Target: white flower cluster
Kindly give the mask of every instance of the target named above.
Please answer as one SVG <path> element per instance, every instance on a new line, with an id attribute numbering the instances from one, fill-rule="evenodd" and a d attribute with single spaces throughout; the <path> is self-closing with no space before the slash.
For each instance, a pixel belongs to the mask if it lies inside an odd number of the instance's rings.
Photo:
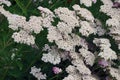
<path id="1" fill-rule="evenodd" d="M 42 26 L 46 28 L 50 28 L 48 27 L 52 26 L 52 23 L 51 23 L 53 20 L 54 15 L 53 12 L 52 13 L 49 9 L 41 7 L 40 5 L 38 8 L 38 10 L 40 10 L 42 17 Z"/>
<path id="2" fill-rule="evenodd" d="M 30 45 L 34 45 L 35 43 L 35 39 L 33 35 L 32 34 L 33 32 L 37 34 L 41 32 L 44 29 L 42 28 L 46 28 L 48 29 L 48 33 L 47 37 L 50 42 L 56 41 L 54 42 L 59 46 L 57 47 L 68 51 L 73 49 L 75 46 L 80 44 L 81 38 L 78 36 L 72 33 L 72 32 L 75 27 L 79 27 L 80 29 L 80 33 L 85 36 L 89 36 L 89 35 L 94 33 L 95 35 L 98 31 L 100 29 L 95 26 L 97 26 L 94 22 L 94 18 L 91 13 L 87 9 L 83 8 L 80 8 L 80 6 L 76 5 L 73 6 L 74 11 L 70 10 L 67 8 L 63 7 L 59 7 L 59 8 L 54 10 L 55 14 L 48 9 L 47 8 L 39 7 L 37 8 L 41 11 L 41 15 L 43 15 L 38 17 L 36 16 L 31 16 L 29 20 L 30 21 L 26 21 L 26 18 L 24 16 L 20 16 L 15 14 L 13 14 L 7 11 L 1 6 L 0 7 L 0 12 L 8 19 L 9 23 L 9 28 L 11 28 L 13 30 L 18 31 L 14 33 L 12 37 L 16 43 L 22 43 Z M 58 22 L 57 26 L 53 26 L 52 23 L 54 21 L 53 17 L 56 17 L 60 19 L 60 22 Z M 26 36 L 22 34 L 26 34 L 27 36 L 27 38 L 23 38 Z M 86 20 L 81 20 L 84 18 Z"/>
<path id="3" fill-rule="evenodd" d="M 47 37 L 50 42 L 54 42 L 54 40 L 58 47 L 59 48 L 63 49 L 67 51 L 74 50 L 72 49 L 76 46 L 74 45 L 79 45 L 81 40 L 82 39 L 78 36 L 73 34 L 72 30 L 76 29 L 74 28 L 76 27 L 80 28 L 79 32 L 83 34 L 81 35 L 88 36 L 91 34 L 96 34 L 96 33 L 101 31 L 98 29 L 102 29 L 95 26 L 97 26 L 95 22 L 94 23 L 94 18 L 91 13 L 91 11 L 90 13 L 87 9 L 83 8 L 79 8 L 81 7 L 78 5 L 74 5 L 73 7 L 74 11 L 67 9 L 69 8 L 59 7 L 59 8 L 54 10 L 55 14 L 57 17 L 58 18 L 60 19 L 60 22 L 58 22 L 57 26 L 50 26 L 48 29 L 48 33 Z M 101 36 L 101 33 L 97 33 L 100 34 Z M 82 19 L 84 18 L 85 20 Z"/>
<path id="4" fill-rule="evenodd" d="M 96 33 L 100 36 L 104 35 L 106 32 L 106 30 L 102 28 L 102 24 L 100 20 L 96 19 L 95 18 L 96 27 L 95 27 L 97 31 Z"/>
<path id="5" fill-rule="evenodd" d="M 117 59 L 117 55 L 115 51 L 113 51 L 110 47 L 111 47 L 111 45 L 108 39 L 105 38 L 96 38 L 93 40 L 93 43 L 95 43 L 96 44 L 96 46 L 99 46 L 100 47 L 100 52 L 99 52 L 98 56 L 100 56 L 100 57 L 105 59 L 105 61 L 111 61 L 112 62 L 112 60 L 114 60 Z M 105 68 L 111 72 L 109 72 L 111 74 L 112 77 L 117 79 L 116 80 L 119 80 L 120 79 L 120 73 L 118 73 L 118 69 L 116 69 L 111 67 L 112 63 L 109 64 L 110 66 L 108 66 L 109 68 Z M 105 64 L 105 63 L 102 63 Z M 108 63 L 107 63 L 108 64 Z"/>
<path id="6" fill-rule="evenodd" d="M 111 48 L 110 49 L 111 45 L 108 39 L 104 38 L 95 38 L 93 41 L 94 44 L 95 42 L 96 46 L 99 46 L 101 51 L 99 52 L 98 56 L 100 56 L 100 57 L 105 59 L 105 61 L 108 61 L 113 62 L 111 61 L 117 59 L 117 56 L 115 50 L 114 52 Z M 108 68 L 106 68 L 106 72 L 108 70 L 110 74 L 114 79 L 115 77 L 115 80 L 119 80 L 120 78 L 120 74 L 119 70 L 112 67 L 111 68 L 112 63 L 106 63 L 109 64 Z M 104 62 L 103 64 L 105 64 Z"/>
<path id="7" fill-rule="evenodd" d="M 6 0 L 0 0 L 0 6 L 2 4 L 6 4 L 7 6 L 11 6 L 11 5 L 10 1 Z"/>
<path id="8" fill-rule="evenodd" d="M 75 10 L 76 14 L 80 16 L 80 18 L 83 18 L 90 22 L 94 22 L 94 18 L 91 12 L 85 8 L 82 8 L 78 5 L 74 5 L 73 8 Z"/>
<path id="9" fill-rule="evenodd" d="M 68 52 L 70 53 L 65 56 L 70 56 L 71 60 L 72 59 L 71 63 L 72 61 L 73 66 L 69 65 L 68 69 L 67 67 L 66 70 L 69 74 L 68 76 L 63 79 L 64 80 L 74 80 L 72 79 L 77 80 L 83 80 L 81 79 L 87 80 L 91 79 L 92 80 L 98 80 L 91 75 L 91 71 L 89 69 L 86 65 L 90 65 L 91 67 L 94 63 L 95 58 L 94 53 L 93 55 L 90 51 L 86 50 L 89 48 L 86 46 L 81 44 L 85 44 L 83 40 L 80 41 L 83 43 L 79 44 L 82 46 L 82 49 L 80 49 L 80 54 L 75 52 L 75 51 L 72 50 Z M 44 62 L 49 62 L 55 65 L 60 63 L 61 62 L 61 58 L 64 57 L 60 55 L 62 54 L 62 55 L 64 54 L 65 55 L 65 52 L 61 52 L 61 51 L 56 48 L 58 47 L 52 46 L 51 48 L 47 45 L 46 44 L 43 50 L 49 52 L 47 53 L 48 54 L 44 53 L 42 59 Z M 86 64 L 84 62 L 85 59 Z M 70 71 L 69 69 L 70 67 Z"/>
<path id="10" fill-rule="evenodd" d="M 74 77 L 74 80 L 99 80 L 94 77 L 93 76 L 91 73 L 90 69 L 85 65 L 91 65 L 92 66 L 94 62 L 95 58 L 94 54 L 87 50 L 89 48 L 85 47 L 83 46 L 85 45 L 81 45 L 82 47 L 80 50 L 80 54 L 74 51 L 70 51 L 70 54 L 69 54 L 72 60 L 71 63 L 72 61 L 72 65 L 69 65 L 67 69 L 66 67 L 67 74 L 68 73 L 70 74 L 62 80 L 72 80 Z M 85 59 L 85 64 L 84 62 Z"/>
<path id="11" fill-rule="evenodd" d="M 45 62 L 49 62 L 55 65 L 60 63 L 62 58 L 61 54 L 67 53 L 67 55 L 68 57 L 69 55 L 72 60 L 73 67 L 78 71 L 73 74 L 73 71 L 72 73 L 68 72 L 69 73 L 68 77 L 66 77 L 62 80 L 83 80 L 81 79 L 88 80 L 98 80 L 92 76 L 90 69 L 85 65 L 90 65 L 91 67 L 94 63 L 95 57 L 93 53 L 89 51 L 88 52 L 88 48 L 87 44 L 84 39 L 83 39 L 77 35 L 75 35 L 72 31 L 76 28 L 74 27 L 80 28 L 80 33 L 85 36 L 89 36 L 91 34 L 95 34 L 102 35 L 106 32 L 101 28 L 101 24 L 99 24 L 93 21 L 95 20 L 91 13 L 86 9 L 84 8 L 82 8 L 78 5 L 74 5 L 73 8 L 75 10 L 70 10 L 67 8 L 63 7 L 59 7 L 59 8 L 54 10 L 55 15 L 46 8 L 43 12 L 43 8 L 39 7 L 38 9 L 44 13 L 50 14 L 48 15 L 43 15 L 41 16 L 46 16 L 46 18 L 48 18 L 52 21 L 53 21 L 53 17 L 57 18 L 61 19 L 60 20 L 56 26 L 54 26 L 50 23 L 49 22 L 49 26 L 45 27 L 48 29 L 48 33 L 47 38 L 49 41 L 50 42 L 55 42 L 57 46 L 58 47 L 54 47 L 50 48 L 49 46 L 46 46 L 46 49 L 44 48 L 45 51 L 47 51 L 47 53 L 44 53 L 42 57 L 42 60 Z M 80 54 L 75 52 L 75 45 L 82 46 L 82 49 L 78 50 L 80 51 Z M 66 51 L 64 52 L 62 52 L 58 49 L 62 49 Z M 99 33 L 102 31 L 104 33 Z M 64 57 L 66 56 L 65 54 Z M 84 62 L 85 60 L 85 64 Z M 79 76 L 80 75 L 82 76 Z"/>
<path id="12" fill-rule="evenodd" d="M 120 71 L 118 69 L 112 68 L 110 66 L 109 71 L 109 72 L 113 78 L 117 79 L 115 80 L 120 80 Z"/>
<path id="13" fill-rule="evenodd" d="M 59 9 L 55 9 L 55 11 L 54 11 L 56 15 L 60 18 L 61 21 L 65 23 L 69 26 L 71 27 L 69 28 L 73 28 L 80 25 L 79 24 L 79 23 L 75 15 L 74 11 L 72 11 L 67 8 L 61 7 L 57 8 Z"/>
<path id="14" fill-rule="evenodd" d="M 9 28 L 10 28 L 15 31 L 12 36 L 15 42 L 30 45 L 35 45 L 35 38 L 32 34 L 32 33 L 39 34 L 44 28 L 48 30 L 48 34 L 47 37 L 48 41 L 52 43 L 55 42 L 56 46 L 52 46 L 50 47 L 47 45 L 44 46 L 46 47 L 42 50 L 46 52 L 44 52 L 42 57 L 41 60 L 45 62 L 49 62 L 54 65 L 58 64 L 62 61 L 60 60 L 64 60 L 68 59 L 71 60 L 72 65 L 70 65 L 66 68 L 66 72 L 70 74 L 62 80 L 100 80 L 96 78 L 90 73 L 92 73 L 90 69 L 86 66 L 93 66 L 95 62 L 96 57 L 95 57 L 94 53 L 90 52 L 89 49 L 88 45 L 86 40 L 81 37 L 74 32 L 76 28 L 80 30 L 77 32 L 82 34 L 82 36 L 89 37 L 90 34 L 96 34 L 100 36 L 104 35 L 106 32 L 102 27 L 102 26 L 99 20 L 95 19 L 90 11 L 84 8 L 82 8 L 78 5 L 74 5 L 72 10 L 69 9 L 64 7 L 60 7 L 56 9 L 52 12 L 48 9 L 40 6 L 37 8 L 41 11 L 41 16 L 31 16 L 29 20 L 27 22 L 25 17 L 19 15 L 13 14 L 3 8 L 3 6 L 0 6 L 0 13 L 4 15 L 7 19 L 9 23 Z M 103 0 L 101 1 L 105 4 L 101 6 L 101 11 L 105 13 L 112 18 L 108 20 L 107 19 L 106 23 L 108 26 L 112 26 L 110 29 L 110 34 L 116 41 L 120 40 L 120 14 L 120 10 L 115 8 L 112 8 L 113 3 L 109 0 Z M 108 39 L 102 38 L 95 38 L 92 42 L 96 44 L 96 46 L 100 47 L 100 51 L 98 55 L 99 56 L 107 61 L 117 59 L 117 57 L 116 52 L 111 49 L 111 45 Z M 35 66 L 31 68 L 31 72 L 29 72 L 39 79 L 37 80 L 46 79 L 46 75 L 41 73 L 41 69 L 37 69 Z M 83 4 L 84 4 L 88 7 L 92 5 L 92 0 L 80 0 L 82 5 Z M 116 70 L 110 69 L 110 72 L 112 76 L 119 80 L 119 74 L 117 74 Z M 53 26 L 51 22 L 54 22 L 54 18 L 58 18 L 60 20 L 57 24 Z M 76 46 L 80 46 L 81 48 L 76 51 Z"/>
<path id="15" fill-rule="evenodd" d="M 111 45 L 108 39 L 102 38 L 96 38 L 93 40 L 93 44 L 94 43 L 98 46 L 99 46 L 101 51 L 100 52 L 98 55 L 99 56 L 102 58 L 104 58 L 106 60 L 112 60 L 117 59 L 117 56 L 115 50 L 114 52 L 111 48 L 110 49 Z"/>
<path id="16" fill-rule="evenodd" d="M 91 7 L 92 5 L 92 3 L 96 3 L 98 1 L 96 0 L 80 0 L 80 4 L 83 4 L 87 7 Z"/>
<path id="17" fill-rule="evenodd" d="M 33 16 L 30 17 L 29 21 L 26 21 L 26 18 L 23 16 L 18 15 L 14 14 L 11 13 L 7 11 L 1 6 L 0 7 L 0 13 L 4 15 L 6 18 L 7 16 L 7 18 L 9 22 L 9 28 L 11 28 L 13 30 L 18 31 L 16 32 L 12 35 L 12 39 L 13 38 L 15 42 L 19 43 L 23 43 L 29 45 L 34 45 L 35 43 L 35 39 L 33 35 L 32 34 L 33 32 L 37 34 L 41 32 L 43 29 L 43 27 L 49 27 L 47 26 L 51 25 L 51 24 L 52 19 L 50 18 L 54 16 L 47 16 L 53 13 L 49 11 L 51 10 L 49 10 L 45 8 L 39 7 L 40 11 L 41 9 L 42 15 L 41 17 Z"/>
<path id="18" fill-rule="evenodd" d="M 88 35 L 96 32 L 94 28 L 92 28 L 90 24 L 86 21 L 82 21 L 81 23 L 80 21 L 81 27 L 79 30 L 80 33 L 81 31 L 82 35 L 86 36 L 90 36 Z"/>
<path id="19" fill-rule="evenodd" d="M 67 73 L 69 73 L 69 75 L 62 80 L 82 80 L 81 77 L 81 76 L 77 71 L 77 70 L 74 66 L 70 65 L 66 68 Z"/>
<path id="20" fill-rule="evenodd" d="M 83 48 L 79 50 L 81 55 L 83 56 L 86 64 L 92 66 L 93 66 L 95 59 L 95 58 L 94 54 L 89 51 L 86 49 Z"/>
<path id="21" fill-rule="evenodd" d="M 83 78 L 81 79 L 86 80 L 100 80 L 100 79 L 93 76 L 83 76 Z"/>
<path id="22" fill-rule="evenodd" d="M 29 33 L 25 33 L 27 32 L 22 30 L 21 31 L 13 33 L 12 38 L 14 38 L 14 41 L 18 43 L 22 43 L 26 44 L 27 42 L 28 45 L 35 44 L 35 37 L 32 37 L 34 36 L 27 34 Z"/>
<path id="23" fill-rule="evenodd" d="M 68 33 L 67 32 L 64 32 L 65 30 L 69 30 L 69 28 L 64 27 L 60 29 L 60 30 L 55 27 L 52 27 L 48 29 L 49 31 L 48 31 L 48 36 L 47 37 L 49 41 L 52 42 L 55 41 L 56 44 L 58 45 L 59 48 L 66 50 L 66 51 L 73 50 L 73 47 L 75 47 L 75 45 L 76 45 L 80 43 L 80 37 L 76 35 L 72 34 L 71 35 L 68 35 Z M 64 24 L 61 23 L 59 23 L 62 24 L 61 26 L 63 25 L 65 26 Z M 60 30 L 63 32 L 60 32 Z M 65 28 L 64 30 L 63 28 Z M 61 29 L 63 29 L 62 31 Z"/>
<path id="24" fill-rule="evenodd" d="M 91 72 L 87 66 L 86 68 L 86 66 L 83 61 L 83 60 L 79 58 L 80 59 L 73 60 L 72 63 L 75 67 L 76 65 L 76 68 L 79 72 L 80 74 L 85 75 L 91 75 Z"/>
<path id="25" fill-rule="evenodd" d="M 43 55 L 41 59 L 41 60 L 45 62 L 49 62 L 55 65 L 60 63 L 61 61 L 60 53 L 56 47 L 54 46 L 52 46 L 52 48 L 48 50 L 48 53 L 43 53 Z"/>
<path id="26" fill-rule="evenodd" d="M 69 59 L 69 52 L 67 51 L 63 51 L 59 50 L 56 46 L 52 46 L 50 47 L 49 45 L 45 44 L 45 48 L 44 46 L 43 51 L 45 51 L 45 53 L 43 53 L 43 55 L 41 59 L 43 60 L 41 61 L 48 62 L 49 62 L 54 65 L 59 64 L 63 59 L 63 61 L 67 59 Z"/>
<path id="27" fill-rule="evenodd" d="M 73 8 L 75 11 L 77 15 L 78 20 L 79 20 L 80 25 L 81 29 L 80 27 L 79 32 L 83 35 L 87 37 L 91 34 L 98 34 L 100 36 L 104 34 L 106 32 L 104 31 L 106 30 L 102 29 L 100 21 L 99 22 L 96 18 L 95 20 L 91 12 L 84 8 L 80 8 L 80 6 L 76 5 L 74 5 Z"/>
<path id="28" fill-rule="evenodd" d="M 47 78 L 46 74 L 44 74 L 42 73 L 40 67 L 39 69 L 34 66 L 30 68 L 32 69 L 31 70 L 30 74 L 31 74 L 37 78 L 39 80 L 44 80 L 42 79 L 46 80 L 46 76 Z"/>
<path id="29" fill-rule="evenodd" d="M 62 80 L 100 80 L 94 77 L 95 76 L 87 75 L 81 75 L 76 68 L 77 67 L 75 67 L 71 65 L 69 65 L 66 69 L 67 73 L 69 73 L 69 75 Z"/>
<path id="30" fill-rule="evenodd" d="M 48 29 L 48 37 L 47 37 L 50 42 L 56 41 L 55 42 L 58 46 L 58 48 L 64 49 L 68 51 L 73 49 L 74 46 L 80 43 L 79 40 L 80 42 L 80 38 L 76 35 L 72 34 L 72 29 L 75 29 L 73 28 L 79 26 L 79 23 L 77 19 L 74 15 L 74 12 L 69 10 L 68 8 L 64 8 L 60 7 L 60 8 L 54 10 L 56 11 L 54 11 L 58 18 L 60 18 L 61 22 L 60 21 L 57 25 L 57 27 L 52 27 Z"/>
<path id="31" fill-rule="evenodd" d="M 119 50 L 120 48 L 120 8 L 113 8 L 113 4 L 114 5 L 112 1 L 110 0 L 100 0 L 102 1 L 104 5 L 102 5 L 100 11 L 105 13 L 109 16 L 112 17 L 106 21 L 106 24 L 109 26 L 111 27 L 109 28 L 110 30 L 110 34 L 116 41 L 118 45 Z M 116 0 L 116 2 L 119 2 L 119 0 Z"/>
<path id="32" fill-rule="evenodd" d="M 80 4 L 83 4 L 88 7 L 92 6 L 92 0 L 80 0 Z"/>

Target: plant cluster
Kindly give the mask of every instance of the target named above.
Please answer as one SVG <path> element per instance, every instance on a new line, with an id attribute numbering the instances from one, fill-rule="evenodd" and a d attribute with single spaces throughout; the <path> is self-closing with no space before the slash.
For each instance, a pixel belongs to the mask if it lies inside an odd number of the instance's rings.
<path id="1" fill-rule="evenodd" d="M 0 0 L 0 76 L 1 76 L 0 80 L 120 80 L 120 0 Z"/>

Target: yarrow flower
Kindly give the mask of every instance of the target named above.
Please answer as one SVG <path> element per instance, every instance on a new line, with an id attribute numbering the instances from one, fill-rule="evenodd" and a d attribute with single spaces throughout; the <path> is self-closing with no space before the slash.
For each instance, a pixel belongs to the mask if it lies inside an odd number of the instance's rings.
<path id="1" fill-rule="evenodd" d="M 41 71 L 41 68 L 36 68 L 34 65 L 32 68 L 31 66 L 31 70 L 30 74 L 31 74 L 37 78 L 38 80 L 42 80 L 45 79 L 46 80 L 46 76 L 47 77 L 45 73 L 44 75 Z"/>
<path id="2" fill-rule="evenodd" d="M 107 61 L 103 59 L 102 59 L 98 61 L 98 64 L 102 67 L 104 68 L 108 66 L 109 65 Z"/>
<path id="3" fill-rule="evenodd" d="M 0 6 L 2 3 L 7 5 L 8 7 L 12 5 L 11 4 L 9 0 L 0 0 Z"/>
<path id="4" fill-rule="evenodd" d="M 54 74 L 58 74 L 62 72 L 62 69 L 58 67 L 53 67 L 52 70 Z"/>
<path id="5" fill-rule="evenodd" d="M 92 6 L 92 2 L 95 3 L 98 1 L 96 0 L 80 0 L 80 4 L 84 4 L 87 8 L 88 7 Z"/>
<path id="6" fill-rule="evenodd" d="M 80 5 L 75 4 L 72 8 L 74 8 L 70 10 L 69 8 L 63 7 L 59 7 L 52 11 L 50 9 L 39 6 L 37 9 L 41 12 L 41 16 L 30 16 L 29 20 L 27 22 L 25 16 L 21 16 L 16 14 L 12 14 L 11 12 L 4 10 L 4 6 L 0 6 L 0 11 L 1 14 L 5 16 L 8 21 L 9 26 L 8 27 L 14 31 L 15 31 L 12 36 L 15 42 L 23 44 L 27 44 L 33 48 L 39 49 L 36 44 L 40 44 L 35 42 L 40 42 L 36 38 L 37 33 L 39 35 L 41 31 L 46 29 L 48 31 L 45 31 L 46 35 L 46 39 L 48 39 L 48 41 L 44 43 L 52 44 L 51 43 L 53 44 L 50 46 L 46 44 L 41 53 L 41 60 L 45 62 L 46 63 L 48 62 L 54 65 L 60 65 L 58 64 L 62 62 L 61 61 L 69 60 L 71 62 L 70 63 L 66 69 L 67 74 L 69 75 L 62 80 L 101 80 L 96 78 L 90 68 L 91 67 L 95 68 L 94 67 L 95 62 L 96 58 L 103 58 L 99 60 L 97 64 L 98 64 L 103 68 L 108 69 L 109 72 L 113 78 L 116 77 L 116 79 L 120 80 L 119 75 L 118 69 L 116 69 L 112 68 L 108 62 L 108 61 L 112 62 L 112 60 L 116 60 L 117 58 L 117 51 L 111 48 L 112 47 L 111 42 L 110 40 L 109 42 L 109 38 L 102 38 L 108 32 L 102 28 L 103 26 L 101 22 L 99 20 L 95 19 L 91 12 L 87 9 L 79 6 Z M 101 7 L 101 11 L 105 12 L 107 15 L 111 17 L 111 18 L 106 21 L 107 26 L 113 26 L 110 30 L 110 34 L 106 35 L 110 35 L 117 41 L 119 41 L 120 31 L 119 33 L 120 27 L 119 28 L 120 22 L 120 15 L 119 17 L 120 12 L 118 12 L 118 8 L 115 8 L 111 9 L 113 5 L 113 7 L 119 7 L 119 3 L 112 4 L 111 0 L 101 0 L 102 2 L 106 4 L 106 5 Z M 29 72 L 39 80 L 44 79 L 46 80 L 46 74 L 41 73 L 41 68 L 37 68 L 34 66 L 35 67 L 31 67 L 31 72 Z M 85 5 L 88 7 L 92 6 L 92 4 L 97 2 L 97 0 L 80 0 L 80 3 Z M 58 67 L 54 66 L 51 70 L 54 74 L 58 74 L 62 72 L 62 69 Z M 90 34 L 98 35 L 96 36 L 102 37 L 100 38 L 94 38 L 93 43 L 87 40 L 91 38 Z M 12 56 L 11 54 L 11 59 L 14 60 L 16 56 L 17 57 L 14 53 Z M 0 0 L 0 1 L 0 5 L 5 3 L 1 2 L 2 1 L 8 1 L 6 0 Z M 58 19 L 57 23 L 56 22 L 56 18 Z M 54 21 L 56 24 L 54 25 L 53 26 Z M 97 51 L 97 48 L 99 48 L 99 51 Z M 111 12 L 108 14 L 106 13 Z M 38 0 L 33 0 L 36 1 Z M 48 0 L 51 1 L 53 0 Z M 120 41 L 119 44 L 120 46 Z"/>

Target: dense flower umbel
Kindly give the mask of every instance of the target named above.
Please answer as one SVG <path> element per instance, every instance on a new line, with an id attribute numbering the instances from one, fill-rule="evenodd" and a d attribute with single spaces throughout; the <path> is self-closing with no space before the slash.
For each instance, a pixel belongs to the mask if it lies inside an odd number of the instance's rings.
<path id="1" fill-rule="evenodd" d="M 83 4 L 88 7 L 92 6 L 92 2 L 95 3 L 98 1 L 96 0 L 80 0 L 80 4 Z"/>
<path id="2" fill-rule="evenodd" d="M 44 80 L 42 79 L 46 80 L 46 74 L 44 74 L 41 72 L 41 68 L 39 68 L 39 69 L 34 66 L 30 68 L 32 69 L 31 70 L 30 74 L 31 74 L 37 78 L 39 80 Z"/>
<path id="3" fill-rule="evenodd" d="M 11 2 L 10 4 L 9 0 L 0 0 L 0 5 L 3 3 L 7 5 L 7 6 L 11 6 Z"/>
<path id="4" fill-rule="evenodd" d="M 101 7 L 100 11 L 106 13 L 109 17 L 110 15 L 110 19 L 107 20 L 106 23 L 109 27 L 110 32 L 109 33 L 116 41 L 117 44 L 119 49 L 120 49 L 120 8 L 113 8 L 115 7 L 119 7 L 120 0 L 116 0 L 114 1 L 118 3 L 114 3 L 110 0 L 100 0 L 102 1 L 104 5 L 101 6 L 100 9 Z"/>
<path id="5" fill-rule="evenodd" d="M 109 38 L 103 38 L 104 35 L 109 35 L 113 37 L 120 48 L 120 9 L 115 7 L 119 5 L 117 4 L 114 5 L 112 1 L 110 0 L 101 0 L 103 3 L 100 8 L 102 8 L 99 10 L 105 13 L 109 16 L 112 17 L 106 21 L 106 24 L 112 27 L 109 27 L 110 32 L 109 33 L 104 29 L 100 20 L 94 18 L 94 16 L 88 9 L 81 7 L 80 6 L 76 4 L 70 7 L 74 9 L 70 9 L 66 7 L 59 7 L 52 11 L 50 9 L 40 6 L 37 8 L 42 16 L 33 16 L 35 15 L 30 16 L 29 20 L 27 22 L 26 17 L 15 14 L 13 14 L 10 12 L 4 9 L 4 7 L 2 4 L 10 5 L 9 1 L 5 0 L 0 0 L 0 13 L 5 16 L 8 21 L 9 26 L 8 27 L 12 29 L 14 32 L 12 36 L 15 42 L 23 44 L 26 44 L 33 47 L 36 47 L 36 44 L 40 44 L 34 39 L 36 39 L 35 34 L 39 35 L 41 31 L 45 30 L 46 29 L 47 30 L 46 39 L 48 39 L 48 43 L 46 42 L 45 46 L 42 51 L 41 58 L 42 62 L 49 63 L 54 66 L 59 66 L 59 64 L 63 61 L 69 60 L 71 64 L 68 65 L 66 69 L 65 69 L 68 74 L 68 76 L 64 77 L 63 80 L 100 80 L 100 77 L 96 74 L 92 74 L 93 72 L 92 67 L 93 69 L 96 64 L 96 59 L 100 60 L 97 62 L 98 66 L 102 67 L 103 70 L 109 72 L 111 77 L 117 79 L 115 80 L 120 80 L 119 73 L 118 69 L 112 67 L 114 62 L 113 61 L 113 60 L 117 60 L 118 56 L 117 57 L 117 53 L 118 52 L 113 49 L 111 49 L 112 46 L 109 40 Z M 41 68 L 37 68 L 34 66 L 35 67 L 31 67 L 31 71 L 30 74 L 31 74 L 39 80 L 43 79 L 47 80 L 47 75 L 42 73 L 42 72 Z M 80 0 L 80 3 L 85 5 L 88 7 L 92 6 L 92 3 L 96 3 L 97 0 Z M 54 68 L 50 69 L 55 74 L 59 75 L 64 69 L 57 67 L 52 67 Z M 11 57 L 12 60 L 14 60 L 16 55 L 13 54 Z M 58 23 L 54 20 L 58 19 Z M 54 21 L 55 23 L 57 24 L 53 25 Z M 97 37 L 99 38 L 95 38 L 95 36 Z M 52 45 L 49 43 L 53 43 Z M 51 46 L 47 45 L 50 44 Z M 106 77 L 110 75 L 105 76 Z M 107 63 L 110 62 L 109 64 Z"/>

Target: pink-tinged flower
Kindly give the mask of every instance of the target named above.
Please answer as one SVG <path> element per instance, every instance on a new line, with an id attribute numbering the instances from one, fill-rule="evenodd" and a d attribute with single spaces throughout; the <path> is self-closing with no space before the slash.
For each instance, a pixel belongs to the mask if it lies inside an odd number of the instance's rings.
<path id="1" fill-rule="evenodd" d="M 102 67 L 104 68 L 108 66 L 109 65 L 107 61 L 103 59 L 102 59 L 98 61 L 98 64 Z"/>
<path id="2" fill-rule="evenodd" d="M 96 4 L 97 0 L 92 0 L 94 4 L 95 2 Z"/>
<path id="3" fill-rule="evenodd" d="M 112 7 L 115 8 L 120 8 L 120 3 L 118 2 L 114 2 Z"/>
<path id="4" fill-rule="evenodd" d="M 53 67 L 52 70 L 54 73 L 54 74 L 58 74 L 63 71 L 62 70 L 62 69 L 58 67 Z"/>

